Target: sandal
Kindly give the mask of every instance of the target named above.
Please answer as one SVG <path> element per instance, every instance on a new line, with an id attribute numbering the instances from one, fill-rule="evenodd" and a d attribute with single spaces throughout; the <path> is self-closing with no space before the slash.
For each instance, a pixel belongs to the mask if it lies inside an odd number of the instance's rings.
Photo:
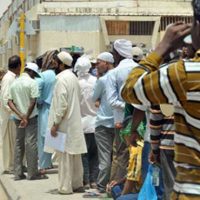
<path id="1" fill-rule="evenodd" d="M 37 175 L 30 177 L 26 178 L 29 180 L 35 180 L 48 179 L 48 178 L 49 177 L 44 174 L 37 174 Z"/>

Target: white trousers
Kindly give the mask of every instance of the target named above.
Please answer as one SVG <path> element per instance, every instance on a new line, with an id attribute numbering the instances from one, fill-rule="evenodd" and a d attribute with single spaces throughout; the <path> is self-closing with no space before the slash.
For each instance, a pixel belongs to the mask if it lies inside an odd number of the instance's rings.
<path id="1" fill-rule="evenodd" d="M 8 123 L 4 124 L 4 126 L 7 126 L 3 128 L 4 133 L 2 133 L 2 150 L 3 166 L 3 170 L 6 171 L 12 171 L 14 168 L 14 149 L 16 137 L 16 128 L 15 124 L 13 120 L 8 120 Z"/>
<path id="2" fill-rule="evenodd" d="M 83 187 L 83 169 L 81 156 L 80 154 L 76 155 L 72 155 L 65 152 L 66 153 L 60 153 L 58 154 L 59 160 L 58 175 L 59 183 L 59 187 L 58 189 L 60 193 L 67 194 L 73 193 L 73 190 L 75 190 L 81 187 Z"/>

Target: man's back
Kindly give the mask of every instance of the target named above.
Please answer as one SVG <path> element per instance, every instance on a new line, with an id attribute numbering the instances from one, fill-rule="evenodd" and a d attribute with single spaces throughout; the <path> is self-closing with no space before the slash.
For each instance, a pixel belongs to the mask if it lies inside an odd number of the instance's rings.
<path id="1" fill-rule="evenodd" d="M 9 90 L 10 87 L 14 80 L 15 80 L 16 76 L 13 72 L 9 71 L 4 75 L 4 76 L 1 83 L 1 100 L 2 110 L 3 108 L 4 112 L 8 112 L 8 110 L 10 110 L 7 104 L 8 104 Z"/>
<path id="2" fill-rule="evenodd" d="M 37 98 L 39 95 L 38 86 L 36 81 L 30 77 L 27 73 L 23 73 L 19 78 L 15 80 L 11 86 L 10 90 L 9 99 L 13 101 L 17 108 L 22 114 L 26 114 L 28 110 L 31 100 Z M 30 117 L 31 118 L 37 115 L 37 108 L 35 107 Z M 19 118 L 16 114 L 16 118 L 19 119 Z"/>
<path id="3" fill-rule="evenodd" d="M 106 87 L 107 98 L 109 105 L 112 107 L 113 111 L 115 124 L 123 121 L 124 117 L 124 113 L 125 103 L 120 94 L 119 94 L 121 86 L 122 86 L 126 79 L 128 75 L 134 67 L 138 65 L 139 64 L 135 63 L 132 59 L 123 59 L 116 68 L 112 69 L 108 75 Z"/>
<path id="4" fill-rule="evenodd" d="M 81 90 L 81 99 L 80 103 L 82 120 L 83 129 L 84 133 L 93 133 L 95 128 L 94 123 L 95 125 L 97 107 L 96 109 L 95 104 L 92 100 L 93 90 L 96 81 L 96 77 L 93 76 L 89 74 L 85 74 L 85 75 L 78 77 Z"/>
<path id="5" fill-rule="evenodd" d="M 96 116 L 96 108 L 93 101 L 92 100 L 93 89 L 96 81 L 96 77 L 93 76 L 89 74 L 86 75 L 78 78 L 81 90 L 81 111 L 82 117 L 86 116 L 87 115 Z"/>

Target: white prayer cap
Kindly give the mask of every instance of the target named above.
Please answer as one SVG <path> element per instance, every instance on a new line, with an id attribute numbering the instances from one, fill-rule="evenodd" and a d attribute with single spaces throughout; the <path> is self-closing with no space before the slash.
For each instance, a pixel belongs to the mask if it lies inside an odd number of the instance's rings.
<path id="1" fill-rule="evenodd" d="M 114 63 L 114 59 L 112 54 L 108 52 L 104 52 L 100 54 L 99 54 L 97 58 L 97 59 L 110 63 Z"/>
<path id="2" fill-rule="evenodd" d="M 63 51 L 61 51 L 61 52 L 57 54 L 57 56 L 63 64 L 68 65 L 66 66 L 71 66 L 73 61 L 73 59 L 71 55 L 67 52 Z"/>
<path id="3" fill-rule="evenodd" d="M 143 50 L 141 48 L 137 47 L 133 47 L 132 50 L 133 59 L 137 61 L 140 61 L 143 57 Z"/>
<path id="4" fill-rule="evenodd" d="M 91 58 L 90 61 L 92 64 L 96 64 L 97 62 L 98 61 L 94 58 Z"/>
<path id="5" fill-rule="evenodd" d="M 119 39 L 115 41 L 114 44 L 114 49 L 122 56 L 126 58 L 128 58 L 132 59 L 132 42 L 128 40 L 124 39 Z"/>
<path id="6" fill-rule="evenodd" d="M 87 74 L 92 66 L 91 67 L 91 63 L 89 59 L 90 58 L 85 57 L 81 57 L 79 58 L 78 58 L 74 68 L 74 71 L 77 72 L 78 76 L 80 76 L 84 74 Z"/>
<path id="7" fill-rule="evenodd" d="M 28 69 L 34 71 L 37 75 L 38 76 L 40 77 L 39 72 L 39 68 L 37 64 L 30 62 L 28 63 L 26 63 L 25 69 Z"/>

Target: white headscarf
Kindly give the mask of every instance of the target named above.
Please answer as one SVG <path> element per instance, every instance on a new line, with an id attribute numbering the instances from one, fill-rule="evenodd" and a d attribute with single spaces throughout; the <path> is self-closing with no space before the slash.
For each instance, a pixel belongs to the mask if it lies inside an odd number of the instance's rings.
<path id="1" fill-rule="evenodd" d="M 104 53 L 100 53 L 97 58 L 97 59 L 110 63 L 114 63 L 114 59 L 112 54 L 108 52 L 102 52 Z"/>
<path id="2" fill-rule="evenodd" d="M 117 52 L 122 56 L 126 58 L 132 59 L 132 42 L 128 40 L 124 39 L 119 39 L 114 42 L 114 47 Z"/>
<path id="3" fill-rule="evenodd" d="M 80 78 L 80 76 L 84 76 L 86 73 L 87 75 L 91 67 L 91 63 L 89 59 L 90 58 L 85 57 L 81 57 L 79 58 L 78 58 L 74 68 L 74 71 L 78 73 L 77 74 Z"/>
<path id="4" fill-rule="evenodd" d="M 140 61 L 143 57 L 143 50 L 141 48 L 137 47 L 133 47 L 132 50 L 133 59 L 137 61 Z"/>

